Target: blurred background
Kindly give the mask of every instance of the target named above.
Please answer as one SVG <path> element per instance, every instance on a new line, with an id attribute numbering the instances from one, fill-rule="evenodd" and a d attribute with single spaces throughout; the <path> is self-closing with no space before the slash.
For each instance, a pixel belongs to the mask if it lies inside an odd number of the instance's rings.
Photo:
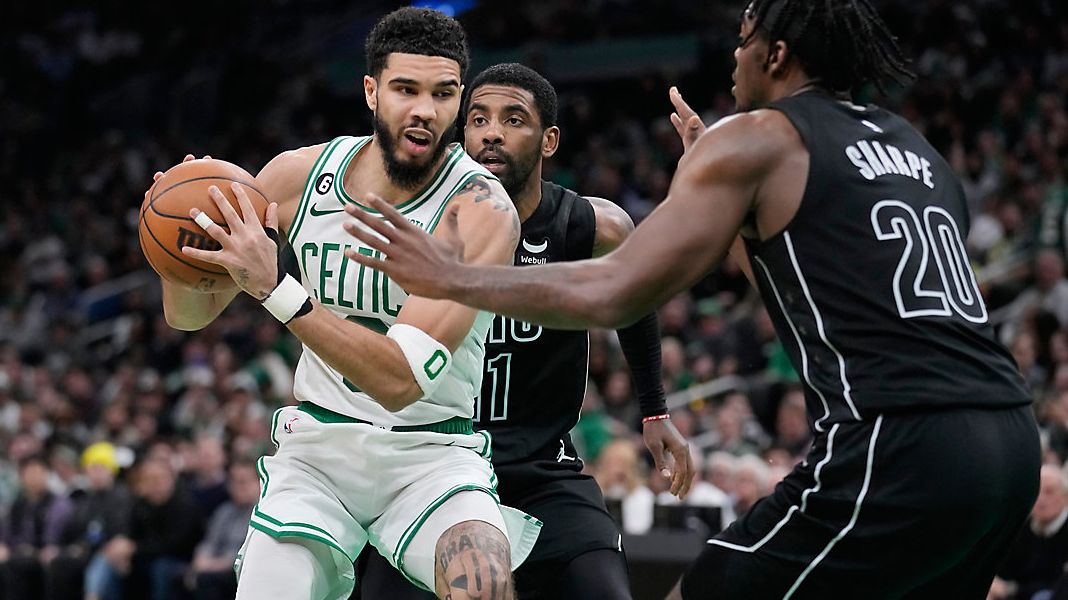
<path id="1" fill-rule="evenodd" d="M 254 459 L 272 450 L 267 427 L 273 409 L 292 402 L 292 370 L 301 347 L 265 312 L 242 296 L 212 326 L 192 334 L 171 330 L 162 319 L 158 279 L 143 260 L 137 239 L 137 210 L 153 173 L 176 163 L 187 153 L 225 158 L 254 173 L 279 151 L 371 130 L 361 90 L 364 37 L 377 18 L 402 3 L 328 0 L 190 0 L 171 7 L 148 2 L 38 0 L 0 5 L 0 466 L 0 598 L 224 598 L 233 594 L 231 564 L 259 490 Z M 858 89 L 858 101 L 877 101 L 905 115 L 943 154 L 961 176 L 972 216 L 968 246 L 998 332 L 1032 387 L 1047 453 L 1041 497 L 990 597 L 1030 599 L 1055 588 L 1068 556 L 1068 284 L 1064 266 L 1068 242 L 1068 5 L 1054 0 L 875 0 L 919 74 L 915 84 L 884 97 Z M 691 440 L 701 477 L 685 506 L 667 494 L 641 443 L 639 410 L 614 332 L 591 333 L 590 383 L 574 438 L 625 532 L 637 599 L 659 597 L 710 535 L 765 495 L 805 453 L 811 437 L 801 388 L 755 292 L 734 265 L 727 264 L 661 308 L 664 380 L 675 425 Z M 709 124 L 733 110 L 729 87 L 741 3 L 704 0 L 490 1 L 422 2 L 459 17 L 470 35 L 474 73 L 495 62 L 520 61 L 537 69 L 556 85 L 560 98 L 561 149 L 547 165 L 546 177 L 580 192 L 616 201 L 639 221 L 663 200 L 682 148 L 668 117 L 667 88 L 675 84 Z M 124 575 L 117 590 L 109 572 Z"/>

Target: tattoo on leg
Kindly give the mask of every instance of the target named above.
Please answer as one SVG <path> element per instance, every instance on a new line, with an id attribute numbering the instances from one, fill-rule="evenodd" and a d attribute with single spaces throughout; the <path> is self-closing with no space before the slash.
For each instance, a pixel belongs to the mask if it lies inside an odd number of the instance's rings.
<path id="1" fill-rule="evenodd" d="M 439 539 L 436 546 L 435 587 L 438 597 L 447 600 L 513 600 L 509 545 L 503 533 L 493 526 L 481 521 L 465 521 L 450 528 Z"/>

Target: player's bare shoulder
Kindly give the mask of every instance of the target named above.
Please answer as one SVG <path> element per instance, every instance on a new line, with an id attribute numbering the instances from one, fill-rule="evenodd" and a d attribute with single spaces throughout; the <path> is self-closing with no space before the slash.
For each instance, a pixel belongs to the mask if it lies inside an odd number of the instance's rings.
<path id="1" fill-rule="evenodd" d="M 700 135 L 679 164 L 692 163 L 712 167 L 709 173 L 728 178 L 746 178 L 758 176 L 787 156 L 796 151 L 805 151 L 799 134 L 791 122 L 782 112 L 772 109 L 760 109 L 726 117 L 716 122 Z"/>
<path id="2" fill-rule="evenodd" d="M 328 144 L 324 143 L 285 151 L 276 156 L 264 166 L 256 177 L 256 182 L 269 201 L 279 203 L 279 224 L 283 230 L 287 230 L 293 219 L 306 184 L 308 175 Z"/>
<path id="3" fill-rule="evenodd" d="M 465 220 L 476 225 L 470 232 L 484 239 L 486 244 L 505 251 L 501 255 L 505 265 L 509 263 L 520 235 L 520 221 L 514 204 L 499 181 L 494 178 L 481 175 L 473 175 L 455 194 L 452 201 L 457 207 L 461 229 Z"/>
<path id="4" fill-rule="evenodd" d="M 593 252 L 593 256 L 600 256 L 609 252 L 619 246 L 623 241 L 635 228 L 633 220 L 627 212 L 620 206 L 604 198 L 587 196 L 585 197 L 593 209 L 595 221 L 595 236 Z"/>

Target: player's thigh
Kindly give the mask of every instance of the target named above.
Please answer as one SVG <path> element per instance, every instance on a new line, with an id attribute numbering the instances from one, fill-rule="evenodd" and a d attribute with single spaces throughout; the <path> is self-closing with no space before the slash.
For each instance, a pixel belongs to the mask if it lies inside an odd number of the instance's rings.
<path id="1" fill-rule="evenodd" d="M 598 549 L 577 556 L 566 564 L 561 578 L 559 598 L 563 600 L 578 600 L 590 598 L 601 600 L 631 600 L 627 565 L 625 556 L 622 551 L 611 549 Z"/>
<path id="2" fill-rule="evenodd" d="M 341 600 L 347 597 L 352 586 L 343 582 L 331 549 L 320 542 L 299 537 L 276 538 L 265 533 L 253 530 L 249 535 L 243 548 L 241 565 L 238 577 L 237 600 Z"/>

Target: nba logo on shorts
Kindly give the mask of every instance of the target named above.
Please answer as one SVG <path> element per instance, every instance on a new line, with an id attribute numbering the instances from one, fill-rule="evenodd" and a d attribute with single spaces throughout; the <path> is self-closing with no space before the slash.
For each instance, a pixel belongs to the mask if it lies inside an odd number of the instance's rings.
<path id="1" fill-rule="evenodd" d="M 284 423 L 283 427 L 285 432 L 291 434 L 293 433 L 293 426 L 296 421 L 300 420 L 300 417 L 294 416 Z"/>

